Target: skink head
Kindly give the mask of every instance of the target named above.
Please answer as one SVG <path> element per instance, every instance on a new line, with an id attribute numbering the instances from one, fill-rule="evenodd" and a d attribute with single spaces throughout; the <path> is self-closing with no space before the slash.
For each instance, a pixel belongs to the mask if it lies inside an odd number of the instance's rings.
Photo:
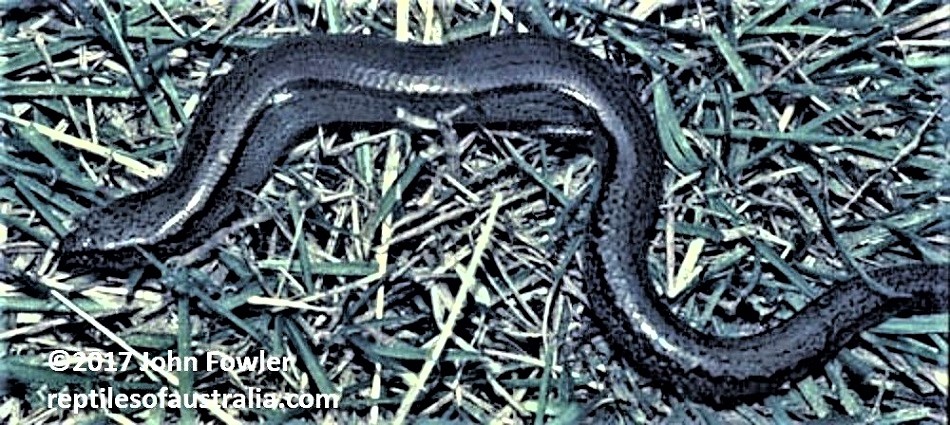
<path id="1" fill-rule="evenodd" d="M 74 271 L 105 270 L 125 270 L 141 264 L 145 261 L 135 248 L 138 244 L 135 233 L 135 225 L 125 222 L 128 215 L 110 205 L 102 208 L 95 208 L 74 223 L 72 232 L 66 235 L 60 242 L 58 250 L 60 254 L 60 269 Z"/>

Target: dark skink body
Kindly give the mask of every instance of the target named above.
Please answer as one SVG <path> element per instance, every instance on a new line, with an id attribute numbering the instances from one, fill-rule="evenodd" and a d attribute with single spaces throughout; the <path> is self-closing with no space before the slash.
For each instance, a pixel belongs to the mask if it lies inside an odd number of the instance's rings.
<path id="1" fill-rule="evenodd" d="M 641 373 L 671 385 L 687 396 L 710 402 L 725 402 L 773 392 L 786 381 L 802 378 L 831 357 L 855 334 L 897 313 L 946 311 L 948 268 L 944 265 L 913 265 L 872 271 L 873 279 L 901 296 L 880 295 L 858 279 L 838 284 L 784 324 L 757 335 L 740 338 L 721 338 L 700 333 L 678 321 L 648 283 L 646 269 L 647 244 L 652 238 L 657 218 L 663 168 L 655 127 L 638 102 L 626 77 L 611 71 L 589 52 L 565 42 L 529 36 L 513 36 L 464 42 L 440 47 L 423 47 L 356 35 L 283 40 L 238 62 L 228 76 L 216 79 L 192 126 L 178 165 L 167 178 L 150 189 L 118 200 L 85 216 L 61 245 L 63 268 L 123 269 L 144 264 L 136 245 L 163 258 L 198 245 L 235 215 L 238 189 L 256 191 L 266 180 L 274 163 L 301 137 L 322 124 L 353 122 L 396 122 L 396 107 L 423 114 L 469 106 L 461 120 L 489 123 L 593 123 L 600 132 L 588 148 L 601 165 L 604 177 L 591 227 L 593 265 L 589 278 L 591 306 L 626 359 Z"/>

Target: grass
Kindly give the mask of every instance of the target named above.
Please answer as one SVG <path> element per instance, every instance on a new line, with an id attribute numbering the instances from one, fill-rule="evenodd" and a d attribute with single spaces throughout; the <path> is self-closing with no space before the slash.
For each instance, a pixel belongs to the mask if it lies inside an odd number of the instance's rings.
<path id="1" fill-rule="evenodd" d="M 287 35 L 368 31 L 382 37 L 440 42 L 519 29 L 567 36 L 626 72 L 643 75 L 641 98 L 655 114 L 666 160 L 666 192 L 650 265 L 657 291 L 679 294 L 669 301 L 683 319 L 710 333 L 745 334 L 785 319 L 848 270 L 916 261 L 947 261 L 947 142 L 948 7 L 937 2 L 741 2 L 697 7 L 695 2 L 619 2 L 608 9 L 583 2 L 522 2 L 531 12 L 519 14 L 515 4 L 461 1 L 450 10 L 426 2 L 319 2 L 233 2 L 133 4 L 96 0 L 87 9 L 39 1 L 28 11 L 0 11 L 0 353 L 0 374 L 8 379 L 0 397 L 0 421 L 13 423 L 218 421 L 419 422 L 573 423 L 584 418 L 622 423 L 790 423 L 813 420 L 888 423 L 944 423 L 948 379 L 947 314 L 891 319 L 860 337 L 816 375 L 758 403 L 718 410 L 665 393 L 614 358 L 585 307 L 583 247 L 570 229 L 588 187 L 596 182 L 596 163 L 556 147 L 562 135 L 510 131 L 329 128 L 297 147 L 258 194 L 244 219 L 158 277 L 152 274 L 71 276 L 58 270 L 50 244 L 68 230 L 68 220 L 110 197 L 140 189 L 172 167 L 186 127 L 211 75 L 222 73 L 235 57 Z M 337 410 L 157 409 L 68 412 L 46 408 L 43 396 L 68 386 L 76 391 L 110 387 L 154 393 L 160 386 L 231 393 L 258 387 L 268 391 L 342 393 Z M 53 372 L 43 362 L 56 349 L 87 352 L 204 353 L 296 355 L 293 369 L 265 374 L 210 372 L 167 374 Z"/>

